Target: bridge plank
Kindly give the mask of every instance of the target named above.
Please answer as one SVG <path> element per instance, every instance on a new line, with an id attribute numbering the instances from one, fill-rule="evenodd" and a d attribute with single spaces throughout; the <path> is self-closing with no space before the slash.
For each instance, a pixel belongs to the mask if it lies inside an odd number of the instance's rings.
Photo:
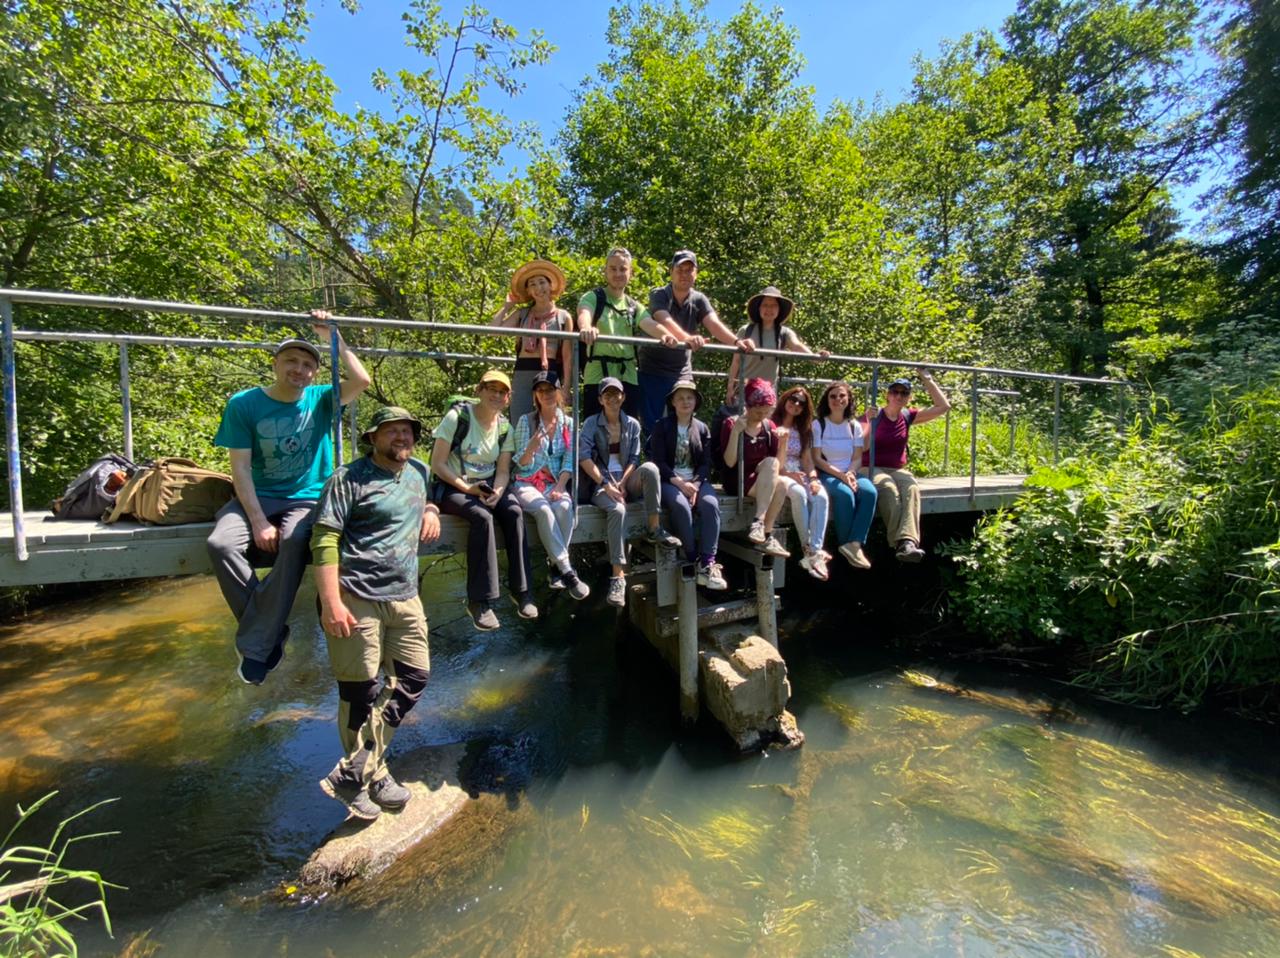
<path id="1" fill-rule="evenodd" d="M 0 514 L 0 587 L 86 581 L 116 580 L 209 572 L 210 567 L 204 543 L 213 523 L 195 523 L 173 526 L 151 526 L 129 521 L 110 525 L 84 520 L 55 520 L 46 512 L 28 512 L 24 516 L 30 558 L 23 563 L 15 559 L 11 514 Z M 942 477 L 921 479 L 923 515 L 991 510 L 1012 502 L 1022 489 L 1023 476 L 978 476 L 975 498 L 970 499 L 968 477 Z M 440 541 L 421 548 L 422 556 L 465 551 L 466 527 L 462 520 L 444 516 Z M 606 537 L 605 515 L 593 506 L 581 507 L 573 543 L 604 542 Z M 722 530 L 731 533 L 745 531 L 754 512 L 751 502 L 722 495 Z M 645 525 L 642 505 L 634 502 L 628 506 L 625 534 L 630 541 L 642 537 Z M 529 533 L 535 547 L 538 539 L 531 523 Z"/>

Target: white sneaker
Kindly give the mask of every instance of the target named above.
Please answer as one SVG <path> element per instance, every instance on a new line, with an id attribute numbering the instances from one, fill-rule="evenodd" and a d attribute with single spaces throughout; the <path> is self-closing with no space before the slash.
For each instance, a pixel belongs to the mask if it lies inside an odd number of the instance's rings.
<path id="1" fill-rule="evenodd" d="M 825 560 L 821 551 L 806 548 L 805 556 L 800 560 L 800 567 L 820 581 L 828 581 L 829 575 Z"/>
<path id="2" fill-rule="evenodd" d="M 728 585 L 723 576 L 723 570 L 721 565 L 714 560 L 704 565 L 699 566 L 697 574 L 697 584 L 712 590 L 720 591 L 727 590 Z"/>
<path id="3" fill-rule="evenodd" d="M 762 519 L 757 516 L 751 523 L 747 534 L 749 541 L 755 544 L 761 544 L 765 542 L 766 536 Z"/>
<path id="4" fill-rule="evenodd" d="M 610 604 L 620 608 L 625 606 L 626 596 L 626 578 L 622 576 L 610 577 L 607 596 L 607 602 Z"/>

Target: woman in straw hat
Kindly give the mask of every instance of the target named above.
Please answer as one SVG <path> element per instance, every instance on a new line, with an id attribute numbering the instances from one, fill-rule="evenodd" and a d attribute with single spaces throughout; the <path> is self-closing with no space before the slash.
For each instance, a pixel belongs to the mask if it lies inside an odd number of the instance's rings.
<path id="1" fill-rule="evenodd" d="M 794 302 L 782 294 L 777 287 L 768 286 L 748 301 L 746 310 L 750 322 L 736 332 L 737 338 L 751 342 L 756 349 L 781 350 L 810 354 L 814 352 L 805 344 L 791 327 L 784 325 L 794 312 Z M 737 405 L 739 383 L 755 378 L 765 379 L 776 388 L 779 375 L 779 357 L 740 352 L 734 356 L 729 369 L 726 396 L 726 404 L 733 406 Z M 829 353 L 824 349 L 817 354 L 825 358 Z"/>
<path id="2" fill-rule="evenodd" d="M 575 328 L 570 312 L 556 306 L 556 301 L 564 292 L 566 285 L 565 273 L 551 261 L 536 259 L 523 264 L 512 275 L 506 301 L 494 317 L 494 324 L 530 330 L 530 334 L 519 338 L 516 353 L 517 359 L 513 375 L 510 414 L 515 423 L 534 409 L 532 391 L 534 378 L 538 373 L 552 371 L 562 383 L 569 370 L 571 341 L 567 339 L 555 339 L 537 335 L 541 330 L 571 331 Z"/>

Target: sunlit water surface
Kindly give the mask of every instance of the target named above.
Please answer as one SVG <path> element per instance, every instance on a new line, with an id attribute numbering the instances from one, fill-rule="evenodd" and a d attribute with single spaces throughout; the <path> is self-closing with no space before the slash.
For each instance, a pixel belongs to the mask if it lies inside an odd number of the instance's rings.
<path id="1" fill-rule="evenodd" d="M 375 879 L 320 897 L 294 887 L 299 866 L 344 814 L 315 784 L 336 759 L 335 697 L 309 591 L 299 597 L 287 660 L 261 689 L 233 680 L 232 624 L 211 578 L 171 580 L 55 608 L 0 633 L 0 798 L 5 809 L 58 788 L 48 821 L 104 798 L 119 797 L 90 823 L 122 834 L 76 848 L 76 860 L 129 887 L 109 894 L 116 938 L 85 929 L 81 953 L 179 956 L 436 955 L 1062 955 L 1280 956 L 1280 804 L 1271 733 L 1091 707 L 988 675 L 960 677 L 980 695 L 959 697 L 921 686 L 901 663 L 870 661 L 861 650 L 866 623 L 819 619 L 785 640 L 797 717 L 809 740 L 800 752 L 737 757 L 713 727 L 679 728 L 673 683 L 603 602 L 553 601 L 537 625 L 519 622 L 508 607 L 501 632 L 477 636 L 461 613 L 462 577 L 447 566 L 424 580 L 432 634 L 432 682 L 393 750 L 464 741 L 478 800 L 460 820 Z M 957 676 L 916 663 L 916 669 L 955 683 Z"/>

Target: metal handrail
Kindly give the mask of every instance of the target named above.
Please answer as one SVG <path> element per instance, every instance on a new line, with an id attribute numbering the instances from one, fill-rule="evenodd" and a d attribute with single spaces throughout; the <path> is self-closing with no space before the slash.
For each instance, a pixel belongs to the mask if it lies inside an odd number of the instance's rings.
<path id="1" fill-rule="evenodd" d="M 21 479 L 16 384 L 15 341 L 108 343 L 120 346 L 120 374 L 126 455 L 132 457 L 132 423 L 128 345 L 178 346 L 192 348 L 273 349 L 275 344 L 235 340 L 155 336 L 136 333 L 107 333 L 14 329 L 13 303 L 168 313 L 222 318 L 245 322 L 276 324 L 310 324 L 315 321 L 306 313 L 0 287 L 0 318 L 3 322 L 2 366 L 11 507 L 17 560 L 27 560 Z M 911 368 L 926 366 L 935 371 L 965 373 L 971 377 L 971 403 L 970 498 L 976 494 L 977 399 L 980 394 L 1019 395 L 1013 390 L 978 389 L 978 377 L 985 375 L 1054 383 L 1054 459 L 1058 454 L 1061 384 L 1130 387 L 1138 385 L 1120 380 L 989 367 L 836 354 L 801 353 L 774 349 L 755 349 L 752 354 L 804 361 L 870 367 L 870 401 L 875 404 L 881 368 Z M 339 328 L 397 329 L 513 338 L 527 335 L 527 330 L 508 326 L 473 325 L 353 316 L 330 316 L 330 369 L 337 386 Z M 410 349 L 360 348 L 363 354 L 507 364 L 516 361 L 511 356 Z M 569 377 L 573 419 L 573 449 L 577 449 L 579 428 L 579 351 L 571 349 Z M 600 335 L 595 342 L 649 346 L 657 344 L 653 337 Z M 342 462 L 341 407 L 335 404 L 334 423 L 335 461 Z M 700 351 L 739 355 L 746 350 L 718 343 L 706 343 Z M 577 331 L 540 330 L 538 336 L 559 340 L 580 338 Z M 572 494 L 576 513 L 578 477 L 575 469 Z M 704 371 L 694 375 L 721 378 L 726 374 Z M 874 431 L 867 449 L 874 464 Z M 693 349 L 687 343 L 670 348 Z"/>

